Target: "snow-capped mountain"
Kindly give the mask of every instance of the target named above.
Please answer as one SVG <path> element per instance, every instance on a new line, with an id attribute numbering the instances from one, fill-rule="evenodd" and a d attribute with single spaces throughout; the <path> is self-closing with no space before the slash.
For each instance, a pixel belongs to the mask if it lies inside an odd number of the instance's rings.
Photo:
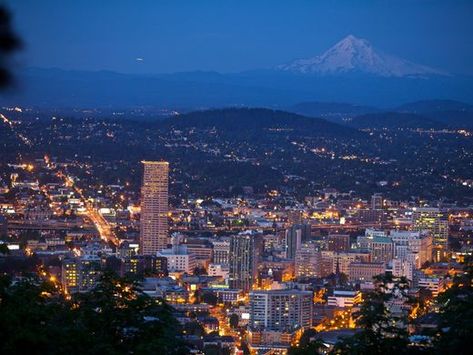
<path id="1" fill-rule="evenodd" d="M 305 59 L 299 59 L 287 64 L 280 65 L 276 69 L 295 73 L 327 75 L 334 75 L 355 72 L 360 72 L 385 77 L 418 77 L 434 75 L 447 75 L 446 73 L 426 66 L 421 65 L 393 56 L 375 50 L 367 40 L 358 38 L 352 35 L 349 35 L 319 56 Z"/>

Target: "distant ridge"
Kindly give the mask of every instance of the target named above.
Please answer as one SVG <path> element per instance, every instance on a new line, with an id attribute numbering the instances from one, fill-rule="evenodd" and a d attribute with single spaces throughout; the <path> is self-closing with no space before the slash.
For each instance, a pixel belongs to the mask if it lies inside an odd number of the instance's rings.
<path id="1" fill-rule="evenodd" d="M 351 127 L 362 129 L 368 128 L 371 129 L 384 129 L 382 128 L 390 129 L 443 129 L 448 127 L 446 124 L 420 115 L 409 113 L 387 112 L 377 113 L 358 116 L 351 120 L 348 124 Z"/>
<path id="2" fill-rule="evenodd" d="M 414 112 L 423 113 L 443 111 L 456 111 L 473 112 L 473 105 L 458 101 L 452 100 L 422 100 L 420 101 L 410 102 L 397 107 L 395 111 L 406 112 Z"/>
<path id="3" fill-rule="evenodd" d="M 404 113 L 410 113 L 422 115 L 429 118 L 447 125 L 454 128 L 473 128 L 473 105 L 458 101 L 452 100 L 423 100 L 410 103 L 407 103 L 396 108 L 396 111 Z"/>
<path id="4" fill-rule="evenodd" d="M 320 117 L 334 122 L 338 122 L 356 116 L 365 114 L 378 112 L 382 110 L 375 107 L 336 102 L 322 102 L 312 101 L 310 102 L 302 102 L 287 108 L 288 112 L 293 112 L 302 115 L 313 117 Z"/>

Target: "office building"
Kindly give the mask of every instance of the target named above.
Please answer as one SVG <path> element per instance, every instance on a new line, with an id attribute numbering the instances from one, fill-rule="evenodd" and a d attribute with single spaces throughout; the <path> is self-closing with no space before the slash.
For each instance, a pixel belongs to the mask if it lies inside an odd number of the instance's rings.
<path id="1" fill-rule="evenodd" d="M 135 255 L 123 258 L 121 265 L 121 275 L 125 275 L 129 274 L 136 275 L 151 275 L 161 277 L 166 277 L 168 272 L 167 263 L 167 258 L 150 255 Z"/>
<path id="2" fill-rule="evenodd" d="M 370 262 L 370 254 L 368 251 L 358 250 L 351 250 L 347 252 L 339 252 L 327 251 L 325 250 L 320 252 L 320 255 L 316 262 L 318 262 L 317 271 L 320 272 L 320 277 L 325 277 L 331 274 L 342 274 L 348 275 L 349 270 L 348 269 L 350 264 L 356 262 Z"/>
<path id="3" fill-rule="evenodd" d="M 326 240 L 327 244 L 327 249 L 330 251 L 338 252 L 342 252 L 349 251 L 350 249 L 350 237 L 349 235 L 339 234 L 332 234 L 327 236 Z"/>
<path id="4" fill-rule="evenodd" d="M 424 263 L 432 260 L 432 236 L 424 232 L 414 231 L 390 231 L 390 237 L 394 244 L 394 258 L 399 260 L 411 262 L 418 270 Z"/>
<path id="5" fill-rule="evenodd" d="M 307 224 L 298 224 L 292 226 L 286 230 L 285 235 L 285 247 L 286 257 L 289 259 L 294 260 L 296 255 L 296 251 L 300 248 L 303 242 L 310 240 L 311 230 L 311 226 Z"/>
<path id="6" fill-rule="evenodd" d="M 388 263 L 393 259 L 394 255 L 394 246 L 391 238 L 387 236 L 382 232 L 367 229 L 364 236 L 360 236 L 357 238 L 357 242 L 360 248 L 366 250 L 370 251 L 370 262 L 381 262 Z"/>
<path id="7" fill-rule="evenodd" d="M 371 200 L 371 209 L 374 210 L 381 210 L 383 207 L 383 198 L 381 194 L 377 193 L 377 194 L 372 195 Z"/>
<path id="8" fill-rule="evenodd" d="M 62 265 L 61 278 L 61 282 L 64 289 L 67 293 L 86 292 L 92 290 L 97 284 L 102 273 L 101 268 L 101 260 L 96 256 L 88 255 L 80 258 L 72 258 L 63 260 Z"/>
<path id="9" fill-rule="evenodd" d="M 296 228 L 294 226 L 286 230 L 285 237 L 285 253 L 287 258 L 293 260 L 295 257 L 297 251 L 300 247 L 302 243 L 302 241 L 301 230 Z"/>
<path id="10" fill-rule="evenodd" d="M 192 274 L 194 270 L 197 265 L 196 262 L 195 255 L 190 253 L 189 252 L 186 245 L 178 245 L 173 243 L 172 247 L 170 248 L 163 249 L 157 253 L 157 257 L 162 257 L 167 259 L 167 268 L 169 272 L 184 272 L 190 274 Z"/>
<path id="11" fill-rule="evenodd" d="M 295 262 L 295 277 L 320 277 L 319 259 L 321 258 L 321 254 L 317 247 L 316 243 L 312 242 L 303 243 L 300 249 L 296 251 Z"/>
<path id="12" fill-rule="evenodd" d="M 213 263 L 216 264 L 225 265 L 229 265 L 230 242 L 229 240 L 220 240 L 218 241 L 212 241 L 213 249 Z"/>
<path id="13" fill-rule="evenodd" d="M 229 270 L 228 265 L 226 265 L 210 263 L 208 266 L 207 273 L 210 276 L 214 276 L 224 278 L 222 279 L 227 280 L 229 275 Z"/>
<path id="14" fill-rule="evenodd" d="M 391 272 L 393 276 L 398 277 L 404 277 L 408 279 L 406 280 L 412 281 L 414 276 L 415 268 L 415 261 L 413 261 L 406 259 L 393 259 L 391 262 Z"/>
<path id="15" fill-rule="evenodd" d="M 443 291 L 445 287 L 443 278 L 436 276 L 425 275 L 421 275 L 418 279 L 417 281 L 417 285 L 419 288 L 423 288 L 427 289 L 432 292 L 432 297 L 437 297 L 439 293 Z"/>
<path id="16" fill-rule="evenodd" d="M 0 238 L 6 238 L 8 234 L 8 222 L 6 218 L 2 215 L 0 215 Z"/>
<path id="17" fill-rule="evenodd" d="M 261 236 L 251 232 L 247 232 L 236 235 L 233 235 L 230 240 L 229 269 L 229 286 L 233 289 L 240 289 L 246 292 L 252 289 L 253 285 L 256 281 L 257 275 L 257 265 L 263 245 Z"/>
<path id="18" fill-rule="evenodd" d="M 313 295 L 311 291 L 303 291 L 302 290 L 282 290 L 254 291 L 250 292 L 250 327 L 254 330 L 265 330 L 285 332 L 291 332 L 301 328 L 310 328 L 312 321 L 312 302 Z"/>
<path id="19" fill-rule="evenodd" d="M 353 262 L 348 267 L 348 275 L 349 281 L 353 282 L 362 281 L 372 281 L 374 276 L 380 275 L 385 273 L 385 263 L 383 262 L 372 263 L 364 262 Z"/>
<path id="20" fill-rule="evenodd" d="M 449 234 L 448 221 L 448 217 L 446 213 L 437 208 L 414 208 L 412 216 L 413 226 L 414 230 L 419 231 L 425 230 L 431 233 L 433 238 L 432 242 L 434 258 L 435 261 L 441 261 L 446 259 L 448 248 L 448 238 Z"/>
<path id="21" fill-rule="evenodd" d="M 168 195 L 169 173 L 169 162 L 143 161 L 144 169 L 144 173 L 143 182 L 141 190 L 141 207 L 140 230 L 140 253 L 144 255 L 156 255 L 157 252 L 167 247 L 168 243 Z"/>
<path id="22" fill-rule="evenodd" d="M 328 296 L 328 306 L 332 306 L 340 308 L 350 308 L 357 304 L 361 303 L 362 299 L 361 291 L 351 290 L 334 290 L 332 295 Z"/>

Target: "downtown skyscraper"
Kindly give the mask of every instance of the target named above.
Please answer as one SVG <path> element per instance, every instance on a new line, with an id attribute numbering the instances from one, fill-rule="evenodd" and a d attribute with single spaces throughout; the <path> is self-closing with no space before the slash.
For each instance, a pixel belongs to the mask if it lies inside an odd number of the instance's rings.
<path id="1" fill-rule="evenodd" d="M 257 267 L 263 245 L 261 235 L 249 232 L 231 236 L 230 243 L 229 266 L 229 282 L 230 288 L 236 289 L 240 289 L 246 292 L 252 289 L 257 280 Z"/>
<path id="2" fill-rule="evenodd" d="M 140 253 L 144 255 L 156 255 L 157 252 L 167 247 L 169 239 L 168 234 L 168 197 L 169 175 L 169 162 L 143 161 L 144 169 L 143 183 L 141 190 L 141 207 L 140 230 Z"/>
<path id="3" fill-rule="evenodd" d="M 438 208 L 431 208 L 426 207 L 422 208 L 414 208 L 412 216 L 413 222 L 413 229 L 416 231 L 421 231 L 426 230 L 433 236 L 433 257 L 436 262 L 448 260 L 447 259 L 449 231 L 448 220 L 448 214 Z"/>

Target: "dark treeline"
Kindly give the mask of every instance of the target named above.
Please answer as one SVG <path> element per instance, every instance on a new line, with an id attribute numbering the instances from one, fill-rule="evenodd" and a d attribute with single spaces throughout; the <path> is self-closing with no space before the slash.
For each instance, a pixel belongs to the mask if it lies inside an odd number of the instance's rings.
<path id="1" fill-rule="evenodd" d="M 172 309 L 160 300 L 156 301 L 141 292 L 136 282 L 125 278 L 119 278 L 107 273 L 95 289 L 89 292 L 66 297 L 60 292 L 59 287 L 50 282 L 42 281 L 35 277 L 29 277 L 12 283 L 8 277 L 1 277 L 0 282 L 0 353 L 5 354 L 17 353 L 22 354 L 149 354 L 157 353 L 168 354 L 187 354 L 188 350 L 180 338 L 180 326 L 172 314 Z"/>

